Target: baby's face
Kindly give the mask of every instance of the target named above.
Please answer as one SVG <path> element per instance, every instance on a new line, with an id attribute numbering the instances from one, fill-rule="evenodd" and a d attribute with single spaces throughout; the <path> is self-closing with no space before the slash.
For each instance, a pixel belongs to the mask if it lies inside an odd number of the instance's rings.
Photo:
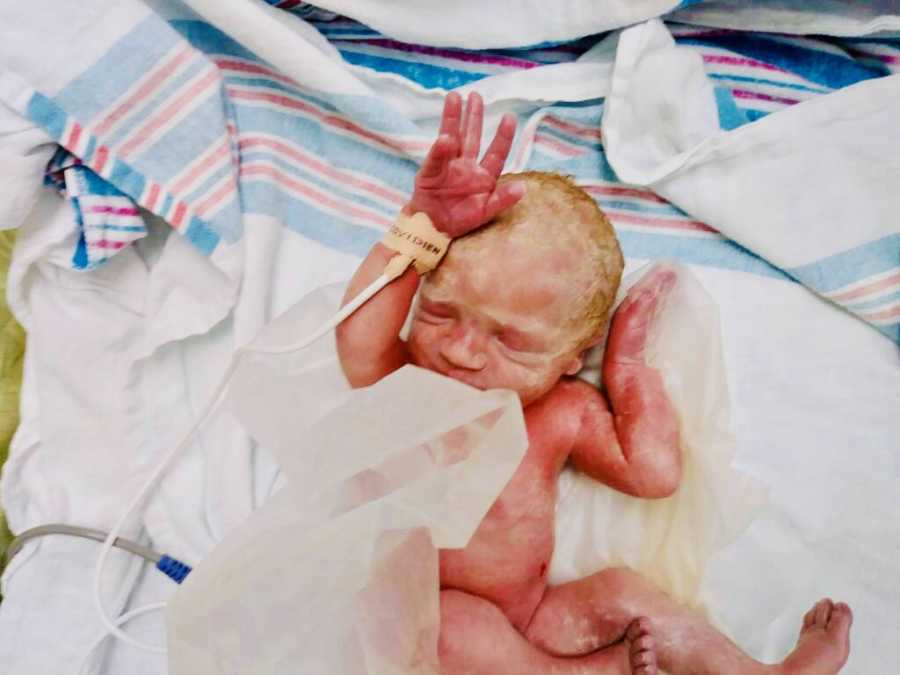
<path id="1" fill-rule="evenodd" d="M 423 285 L 411 328 L 408 345 L 412 362 L 481 389 L 504 388 L 516 391 L 524 407 L 547 393 L 563 374 L 573 374 L 582 366 L 577 341 L 573 339 L 570 319 L 578 308 L 577 286 L 566 272 L 571 259 L 563 252 L 536 248 L 520 242 L 501 241 L 490 245 L 490 251 L 467 252 L 463 255 L 449 255 Z"/>

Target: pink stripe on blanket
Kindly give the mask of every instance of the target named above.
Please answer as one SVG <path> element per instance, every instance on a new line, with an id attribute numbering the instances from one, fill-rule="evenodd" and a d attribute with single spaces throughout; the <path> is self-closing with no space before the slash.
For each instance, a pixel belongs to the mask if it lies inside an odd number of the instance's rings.
<path id="1" fill-rule="evenodd" d="M 668 202 L 664 199 L 651 191 L 633 188 L 613 186 L 594 186 L 589 185 L 581 187 L 590 194 L 596 194 L 623 197 L 629 197 L 643 199 L 659 203 L 667 204 Z"/>
<path id="2" fill-rule="evenodd" d="M 182 111 L 184 107 L 190 103 L 194 103 L 209 89 L 219 81 L 219 74 L 217 70 L 210 70 L 206 74 L 192 82 L 186 89 L 182 89 L 174 99 L 161 111 L 146 121 L 142 127 L 133 134 L 121 148 L 120 153 L 122 157 L 126 157 L 139 147 L 155 132 L 161 128 Z"/>
<path id="3" fill-rule="evenodd" d="M 228 89 L 232 99 L 237 100 L 262 101 L 307 113 L 321 120 L 330 126 L 338 128 L 390 148 L 402 151 L 419 150 L 424 150 L 430 147 L 431 142 L 411 139 L 400 139 L 371 132 L 349 121 L 345 118 L 337 115 L 326 113 L 307 103 L 295 97 L 262 91 L 243 90 L 231 85 Z"/>
<path id="4" fill-rule="evenodd" d="M 130 96 L 105 117 L 96 127 L 95 133 L 100 136 L 127 114 L 143 99 L 155 92 L 158 87 L 162 85 L 166 78 L 188 59 L 192 53 L 189 48 L 184 48 L 177 51 L 170 60 L 164 63 Z"/>
<path id="5" fill-rule="evenodd" d="M 77 123 L 73 123 L 71 129 L 68 139 L 68 142 L 65 144 L 67 149 L 75 154 L 74 151 L 79 139 L 82 132 L 82 127 Z"/>
<path id="6" fill-rule="evenodd" d="M 587 150 L 587 148 L 572 146 L 554 138 L 544 135 L 536 134 L 534 140 L 534 144 L 546 146 L 559 153 L 567 157 L 576 157 L 584 154 Z"/>
<path id="7" fill-rule="evenodd" d="M 241 168 L 240 173 L 242 177 L 262 176 L 290 190 L 306 201 L 314 205 L 323 206 L 339 213 L 354 218 L 358 218 L 386 229 L 392 224 L 391 220 L 371 210 L 357 207 L 343 200 L 337 199 L 309 185 L 294 177 L 289 176 L 276 167 L 263 164 L 249 165 L 245 164 Z"/>
<path id="8" fill-rule="evenodd" d="M 204 200 L 197 205 L 196 209 L 198 216 L 203 217 L 216 208 L 232 193 L 236 191 L 236 185 L 231 175 L 225 177 L 221 185 L 215 190 Z"/>
<path id="9" fill-rule="evenodd" d="M 315 157 L 302 152 L 277 139 L 248 135 L 240 140 L 239 147 L 241 151 L 248 151 L 256 147 L 261 147 L 273 150 L 288 158 L 299 165 L 307 167 L 333 179 L 343 185 L 348 185 L 373 194 L 395 204 L 399 207 L 404 205 L 408 199 L 407 195 L 401 192 L 390 190 L 371 181 L 348 174 L 322 161 Z"/>
<path id="10" fill-rule="evenodd" d="M 113 241 L 105 239 L 102 239 L 95 242 L 90 242 L 88 247 L 94 248 L 118 250 L 123 248 L 131 243 L 130 241 Z"/>
<path id="11" fill-rule="evenodd" d="M 575 124 L 563 120 L 552 115 L 549 115 L 542 120 L 547 124 L 555 127 L 563 131 L 585 138 L 593 140 L 602 140 L 602 133 L 599 127 L 594 128 Z"/>
<path id="12" fill-rule="evenodd" d="M 624 223 L 643 225 L 654 227 L 661 227 L 715 233 L 719 232 L 704 223 L 697 221 L 685 219 L 684 220 L 676 219 L 656 218 L 635 214 L 609 210 L 608 215 L 613 222 L 620 221 Z"/>
<path id="13" fill-rule="evenodd" d="M 261 65 L 245 61 L 228 58 L 215 58 L 214 63 L 222 70 L 231 71 L 256 75 L 260 75 L 294 87 L 298 86 L 296 80 L 278 73 L 271 69 Z"/>
<path id="14" fill-rule="evenodd" d="M 833 300 L 839 302 L 847 302 L 891 287 L 900 283 L 900 272 L 880 280 L 845 292 L 841 292 L 828 296 Z"/>
<path id="15" fill-rule="evenodd" d="M 211 153 L 199 161 L 196 165 L 189 169 L 188 173 L 179 179 L 170 190 L 175 194 L 179 195 L 200 176 L 206 171 L 217 164 L 221 160 L 229 155 L 229 145 L 227 139 Z"/>
<path id="16" fill-rule="evenodd" d="M 857 312 L 858 315 L 870 321 L 881 321 L 900 317 L 900 304 L 882 311 L 874 312 Z"/>

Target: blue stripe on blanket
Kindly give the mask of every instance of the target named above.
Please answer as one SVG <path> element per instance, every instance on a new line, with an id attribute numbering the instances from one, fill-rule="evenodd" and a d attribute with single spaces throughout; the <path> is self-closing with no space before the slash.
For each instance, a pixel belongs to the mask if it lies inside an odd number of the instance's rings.
<path id="1" fill-rule="evenodd" d="M 180 42 L 178 34 L 157 17 L 152 16 L 140 22 L 130 31 L 126 33 L 92 65 L 89 73 L 97 73 L 96 77 L 84 76 L 73 80 L 52 98 L 65 110 L 77 109 L 82 120 L 86 122 L 92 119 L 122 92 L 126 90 L 163 57 L 170 50 Z"/>
<path id="2" fill-rule="evenodd" d="M 786 281 L 795 281 L 783 272 L 758 256 L 730 240 L 706 240 L 656 234 L 647 234 L 617 229 L 617 236 L 622 246 L 623 253 L 627 258 L 648 259 L 668 259 L 694 265 L 739 271 Z"/>
<path id="3" fill-rule="evenodd" d="M 797 83 L 780 81 L 770 79 L 728 74 L 708 73 L 708 77 L 714 80 L 724 81 L 733 81 L 750 84 L 758 84 L 819 94 L 823 94 L 830 93 L 830 89 L 809 86 Z"/>
<path id="4" fill-rule="evenodd" d="M 227 101 L 215 98 L 203 105 L 219 109 L 217 118 L 233 122 L 245 175 L 240 176 L 241 207 L 245 213 L 269 214 L 284 221 L 288 227 L 337 250 L 359 256 L 364 256 L 409 190 L 417 164 L 408 157 L 429 142 L 414 124 L 382 100 L 355 96 L 329 96 L 299 89 L 268 70 L 268 66 L 215 28 L 198 21 L 177 21 L 171 25 L 209 60 L 216 59 L 231 96 Z M 691 264 L 738 270 L 786 281 L 789 276 L 736 244 L 716 234 L 651 193 L 621 185 L 607 162 L 598 135 L 602 109 L 601 100 L 549 106 L 537 131 L 527 168 L 553 170 L 577 176 L 615 222 L 625 254 L 631 258 L 673 258 Z M 138 168 L 118 160 L 104 173 L 122 190 L 136 199 L 148 187 Z M 730 129 L 746 122 L 754 113 L 740 108 L 728 89 L 720 87 L 715 91 L 721 126 Z M 481 75 L 433 65 L 406 71 L 422 82 L 452 87 L 451 78 L 473 80 Z M 67 120 L 57 104 L 35 97 L 32 114 L 57 136 L 65 132 Z M 191 242 L 207 253 L 214 248 L 220 236 L 195 216 L 184 229 Z M 185 160 L 169 157 L 154 157 L 156 175 L 174 175 Z M 191 188 L 193 200 L 208 192 L 223 173 L 211 172 Z M 158 212 L 169 213 L 177 206 L 171 194 L 161 194 Z M 92 69 L 77 86 L 101 77 L 107 74 Z M 158 141 L 160 147 L 174 145 L 175 129 Z M 386 59 L 370 56 L 369 64 L 382 70 Z M 408 68 L 410 63 L 396 58 L 397 69 Z M 879 308 L 877 303 L 856 308 L 862 311 Z M 788 270 L 803 281 L 804 270 Z M 207 119 L 216 112 L 208 109 L 200 117 Z M 196 145 L 202 151 L 210 141 Z"/>
<path id="5" fill-rule="evenodd" d="M 900 234 L 894 234 L 816 261 L 807 265 L 790 268 L 785 271 L 817 291 L 827 293 L 841 288 L 857 280 L 862 279 L 900 267 Z"/>
<path id="6" fill-rule="evenodd" d="M 202 21 L 185 19 L 180 19 L 169 22 L 171 27 L 194 47 L 208 56 L 216 54 L 226 54 L 255 61 L 262 62 L 259 58 L 236 41 L 218 29 Z"/>
<path id="7" fill-rule="evenodd" d="M 413 176 L 418 166 L 415 162 L 389 149 L 376 147 L 362 139 L 349 134 L 329 133 L 317 121 L 272 109 L 258 108 L 248 105 L 235 105 L 235 112 L 241 136 L 256 133 L 268 133 L 282 136 L 299 145 L 309 152 L 327 160 L 332 165 L 353 170 L 361 174 L 375 177 L 398 190 L 408 193 L 411 189 Z"/>
<path id="8" fill-rule="evenodd" d="M 484 78 L 491 73 L 478 73 L 452 69 L 434 65 L 353 52 L 348 50 L 340 50 L 342 57 L 349 63 L 381 72 L 391 72 L 407 78 L 429 89 L 440 88 L 450 90 Z"/>
<path id="9" fill-rule="evenodd" d="M 850 58 L 819 50 L 811 49 L 785 43 L 763 35 L 730 32 L 701 38 L 685 37 L 676 38 L 679 44 L 709 45 L 726 49 L 763 62 L 777 66 L 811 81 L 832 89 L 837 89 L 864 80 L 880 76 L 882 73 L 859 64 Z"/>
<path id="10" fill-rule="evenodd" d="M 731 130 L 739 127 L 749 122 L 750 118 L 745 110 L 738 107 L 733 96 L 729 90 L 722 87 L 715 87 L 714 90 L 720 128 L 724 130 Z"/>
<path id="11" fill-rule="evenodd" d="M 355 203 L 380 212 L 387 219 L 393 219 L 401 205 L 376 200 L 344 188 L 340 183 L 330 180 L 314 170 L 306 170 L 289 161 L 279 157 L 268 151 L 255 149 L 247 151 L 242 153 L 242 162 L 249 164 L 255 161 L 263 161 L 279 168 L 287 175 L 318 188 L 338 199 Z M 263 203 L 255 203 L 245 195 L 245 201 L 249 208 L 264 208 Z"/>
<path id="12" fill-rule="evenodd" d="M 886 305 L 893 305 L 900 301 L 900 289 L 881 295 L 875 300 L 857 301 L 850 301 L 846 303 L 846 306 L 853 311 L 881 310 Z"/>
<path id="13" fill-rule="evenodd" d="M 247 203 L 269 206 L 266 211 L 273 210 L 288 228 L 337 251 L 363 258 L 371 247 L 382 238 L 384 231 L 375 228 L 351 223 L 326 212 L 311 202 L 293 198 L 273 184 L 264 182 L 256 183 L 249 182 L 243 184 L 242 193 Z"/>
<path id="14" fill-rule="evenodd" d="M 28 103 L 25 112 L 26 116 L 41 127 L 57 141 L 61 141 L 70 118 L 65 111 L 55 102 L 39 93 L 34 93 Z M 138 203 L 145 190 L 147 180 L 142 172 L 123 160 L 111 159 L 113 165 L 104 172 L 106 180 L 119 191 Z M 210 225 L 195 217 L 182 234 L 199 250 L 205 254 L 211 253 L 219 242 L 220 235 L 211 229 Z M 72 259 L 76 267 L 86 266 L 88 258 L 80 240 Z M 154 209 L 156 213 L 165 214 L 165 209 Z"/>

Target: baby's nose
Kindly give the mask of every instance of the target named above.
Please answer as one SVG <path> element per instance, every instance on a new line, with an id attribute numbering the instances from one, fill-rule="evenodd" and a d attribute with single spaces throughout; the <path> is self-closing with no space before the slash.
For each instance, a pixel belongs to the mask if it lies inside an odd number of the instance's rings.
<path id="1" fill-rule="evenodd" d="M 441 345 L 441 354 L 452 366 L 472 370 L 480 370 L 485 367 L 487 359 L 483 351 L 483 341 L 473 328 L 461 325 L 456 327 L 443 341 Z"/>

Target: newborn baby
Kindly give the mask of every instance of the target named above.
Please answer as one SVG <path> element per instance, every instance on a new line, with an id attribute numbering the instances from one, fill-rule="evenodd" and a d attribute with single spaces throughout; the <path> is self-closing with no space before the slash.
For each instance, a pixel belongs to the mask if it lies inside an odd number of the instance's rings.
<path id="1" fill-rule="evenodd" d="M 419 276 L 410 268 L 337 328 L 338 351 L 345 374 L 354 387 L 370 385 L 409 362 L 482 389 L 505 388 L 517 392 L 523 407 L 529 443 L 524 459 L 465 549 L 440 551 L 441 610 L 440 659 L 443 673 L 610 673 L 654 675 L 658 663 L 670 673 L 740 674 L 770 672 L 822 675 L 836 673 L 847 659 L 851 612 L 845 604 L 823 600 L 808 613 L 796 648 L 781 665 L 767 666 L 752 660 L 690 610 L 681 607 L 629 569 L 608 569 L 568 584 L 548 586 L 545 575 L 552 555 L 557 478 L 567 460 L 594 479 L 637 497 L 660 498 L 675 492 L 681 475 L 677 416 L 663 388 L 660 374 L 646 364 L 644 347 L 655 312 L 676 280 L 673 271 L 659 265 L 631 290 L 611 321 L 602 372 L 608 400 L 595 388 L 573 377 L 581 368 L 584 351 L 602 340 L 623 269 L 622 256 L 611 226 L 593 200 L 566 177 L 534 172 L 500 177 L 516 129 L 513 116 L 505 116 L 484 158 L 478 163 L 483 111 L 480 97 L 472 95 L 464 110 L 459 95 L 448 95 L 439 136 L 417 176 L 414 194 L 404 213 L 425 213 L 437 229 L 455 239 L 444 261 L 424 281 L 407 343 L 398 336 L 419 285 Z M 377 243 L 351 280 L 345 303 L 378 277 L 395 252 Z"/>

